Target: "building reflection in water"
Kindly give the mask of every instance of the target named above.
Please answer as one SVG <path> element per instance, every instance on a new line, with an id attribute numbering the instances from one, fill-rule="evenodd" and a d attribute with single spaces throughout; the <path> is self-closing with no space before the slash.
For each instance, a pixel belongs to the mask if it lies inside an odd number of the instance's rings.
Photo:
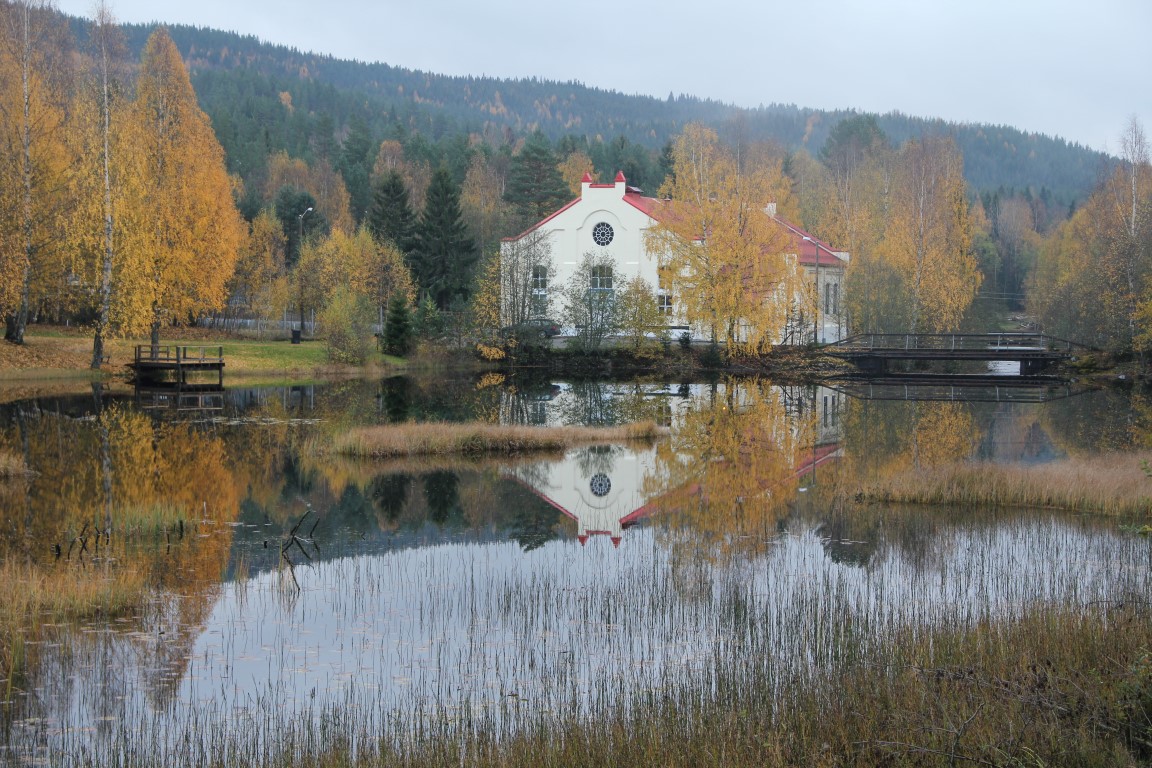
<path id="1" fill-rule="evenodd" d="M 656 446 L 636 443 L 631 445 L 593 445 L 567 451 L 562 459 L 507 468 L 503 473 L 533 491 L 544 501 L 577 523 L 577 539 L 584 545 L 591 537 L 607 537 L 618 548 L 625 530 L 666 507 L 663 502 L 699 496 L 699 478 L 686 477 L 679 482 L 667 473 L 668 455 L 661 457 Z M 501 405 L 502 423 L 554 426 L 570 424 L 611 424 L 651 420 L 668 429 L 671 455 L 679 453 L 678 442 L 691 410 L 714 407 L 718 396 L 732 403 L 738 414 L 746 407 L 751 418 L 755 418 L 750 397 L 743 385 L 726 392 L 723 384 L 663 384 L 548 383 L 507 391 Z M 784 423 L 769 426 L 767 431 L 780 438 L 775 442 L 798 447 L 779 453 L 785 463 L 774 475 L 794 484 L 818 466 L 841 456 L 841 411 L 845 397 L 826 387 L 764 387 L 760 396 L 777 400 Z M 751 425 L 747 450 L 755 450 L 766 425 Z M 761 489 L 769 495 L 774 489 Z"/>

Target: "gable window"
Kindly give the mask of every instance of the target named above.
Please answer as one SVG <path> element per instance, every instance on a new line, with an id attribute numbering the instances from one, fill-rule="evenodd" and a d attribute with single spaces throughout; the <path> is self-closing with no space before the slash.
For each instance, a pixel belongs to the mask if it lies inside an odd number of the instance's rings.
<path id="1" fill-rule="evenodd" d="M 606 246 L 610 244 L 614 237 L 614 231 L 612 226 L 606 222 L 599 222 L 593 226 L 592 232 L 592 236 L 595 243 L 600 246 Z"/>

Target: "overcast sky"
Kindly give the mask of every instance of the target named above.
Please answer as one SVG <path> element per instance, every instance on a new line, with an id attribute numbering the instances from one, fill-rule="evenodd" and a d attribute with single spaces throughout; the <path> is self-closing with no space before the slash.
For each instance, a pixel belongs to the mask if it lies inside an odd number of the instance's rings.
<path id="1" fill-rule="evenodd" d="M 235 31 L 304 50 L 444 74 L 578 81 L 593 87 L 662 97 L 683 93 L 748 107 L 777 102 L 815 108 L 848 108 L 1005 125 L 1053 135 L 1116 154 L 1121 131 L 1134 114 L 1152 135 L 1152 3 L 1147 0 L 843 0 L 730 0 L 631 2 L 627 0 L 541 3 L 516 0 L 183 0 L 109 0 L 118 21 L 182 23 Z M 93 0 L 57 0 L 62 12 L 91 17 Z"/>

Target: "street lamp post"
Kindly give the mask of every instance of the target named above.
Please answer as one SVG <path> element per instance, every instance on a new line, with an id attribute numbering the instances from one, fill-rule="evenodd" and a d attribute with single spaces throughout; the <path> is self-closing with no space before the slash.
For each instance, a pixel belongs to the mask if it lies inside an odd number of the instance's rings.
<path id="1" fill-rule="evenodd" d="M 303 221 L 305 216 L 314 210 L 313 207 L 309 207 L 298 215 L 298 232 L 297 255 L 297 262 L 299 301 L 300 331 L 302 335 L 304 327 L 304 307 L 303 284 L 303 274 L 300 268 L 300 262 L 302 257 L 303 239 Z"/>
<path id="2" fill-rule="evenodd" d="M 303 234 L 303 221 L 305 216 L 314 210 L 312 207 L 309 207 L 298 215 L 298 261 L 302 252 Z"/>

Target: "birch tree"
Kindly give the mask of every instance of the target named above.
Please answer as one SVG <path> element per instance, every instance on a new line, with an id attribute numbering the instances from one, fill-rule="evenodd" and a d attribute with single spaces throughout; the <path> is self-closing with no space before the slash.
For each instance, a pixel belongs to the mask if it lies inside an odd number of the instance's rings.
<path id="1" fill-rule="evenodd" d="M 975 297 L 981 278 L 972 249 L 961 157 L 952 140 L 938 137 L 926 137 L 908 141 L 902 148 L 896 161 L 892 186 L 891 207 L 880 248 L 882 255 L 899 279 L 906 327 L 911 332 L 937 332 L 954 329 Z"/>
<path id="2" fill-rule="evenodd" d="M 549 314 L 553 304 L 550 290 L 554 292 L 558 286 L 554 286 L 555 269 L 549 232 L 538 228 L 526 233 L 516 240 L 503 243 L 499 256 L 500 322 L 507 325 L 519 324 L 534 316 L 544 316 Z"/>
<path id="3" fill-rule="evenodd" d="M 150 329 L 153 346 L 159 343 L 160 329 L 165 322 L 186 321 L 203 312 L 220 308 L 226 300 L 228 283 L 245 236 L 244 224 L 234 204 L 222 151 L 206 115 L 199 108 L 185 67 L 167 31 L 161 28 L 151 35 L 143 52 L 135 99 L 129 110 L 126 128 L 133 152 L 129 160 L 134 180 L 122 214 L 128 220 L 117 307 L 120 324 L 126 332 Z"/>
<path id="4" fill-rule="evenodd" d="M 66 30 L 48 0 L 11 0 L 0 4 L 0 201 L 5 215 L 0 218 L 0 311 L 5 321 L 5 340 L 21 344 L 33 304 L 63 285 L 65 266 L 64 219 L 69 198 L 72 164 L 66 132 L 72 80 L 67 64 Z"/>
<path id="5" fill-rule="evenodd" d="M 733 152 L 721 145 L 714 131 L 699 125 L 689 125 L 673 145 L 673 175 L 660 189 L 661 196 L 668 199 L 659 214 L 660 222 L 647 231 L 645 245 L 647 252 L 660 260 L 661 282 L 669 286 L 690 322 L 702 328 L 714 340 L 723 340 L 733 352 L 752 351 L 775 342 L 786 324 L 788 307 L 798 287 L 799 273 L 787 257 L 788 241 L 785 232 L 765 212 L 765 207 L 786 195 L 786 184 L 780 163 L 762 159 L 741 166 Z"/>
<path id="6" fill-rule="evenodd" d="M 122 37 L 106 2 L 100 2 L 96 8 L 92 34 L 95 66 L 89 89 L 79 111 L 88 117 L 77 134 L 83 142 L 81 168 L 86 171 L 79 186 L 81 206 L 87 201 L 92 218 L 77 217 L 83 230 L 77 240 L 82 251 L 94 255 L 95 259 L 85 261 L 94 267 L 97 303 L 90 368 L 99 369 L 104 357 L 105 342 L 110 332 L 114 269 L 116 260 L 113 167 L 114 90 L 118 84 L 115 65 L 122 51 Z"/>
<path id="7" fill-rule="evenodd" d="M 872 117 L 859 116 L 842 121 L 833 130 L 819 155 L 828 177 L 826 215 L 821 218 L 818 231 L 825 232 L 830 241 L 842 245 L 852 256 L 847 268 L 845 303 L 850 327 L 862 332 L 882 330 L 884 325 L 886 282 L 890 273 L 876 251 L 882 236 L 891 185 L 891 152 L 886 138 Z"/>

